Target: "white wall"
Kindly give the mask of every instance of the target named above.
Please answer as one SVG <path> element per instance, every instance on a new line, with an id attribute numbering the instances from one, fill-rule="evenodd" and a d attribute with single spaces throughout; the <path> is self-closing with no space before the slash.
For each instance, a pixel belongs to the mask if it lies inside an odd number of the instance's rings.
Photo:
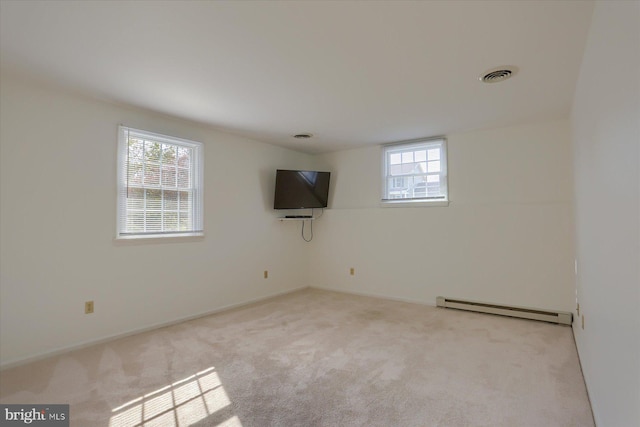
<path id="1" fill-rule="evenodd" d="M 573 266 L 569 124 L 564 121 L 449 135 L 450 206 L 437 208 L 380 208 L 380 147 L 375 147 L 311 156 L 248 140 L 188 122 L 73 94 L 3 74 L 0 89 L 1 196 L 0 211 L 1 254 L 0 317 L 0 360 L 4 366 L 45 353 L 167 322 L 308 285 L 384 296 L 434 304 L 437 295 L 566 310 L 573 308 L 572 272 Z M 116 125 L 120 124 L 205 142 L 205 237 L 175 241 L 115 241 Z M 272 206 L 274 169 L 322 166 L 333 172 L 330 206 L 321 220 L 314 222 L 315 234 L 312 244 L 302 242 L 298 223 L 276 221 Z M 95 300 L 96 314 L 84 316 L 83 307 L 85 300 Z M 269 269 L 271 278 L 263 280 L 262 270 Z M 348 276 L 349 267 L 356 267 L 356 276 Z"/>
<path id="2" fill-rule="evenodd" d="M 67 347 L 190 316 L 307 285 L 307 260 L 296 224 L 277 222 L 272 206 L 273 186 L 276 168 L 309 168 L 311 156 L 233 136 L 188 122 L 79 96 L 3 74 L 1 80 L 0 123 L 1 182 L 0 217 L 1 248 L 0 321 L 0 361 L 4 365 Z M 116 220 L 116 149 L 117 125 L 121 124 L 205 143 L 205 237 L 178 240 L 114 241 Z M 84 315 L 84 301 L 95 300 L 95 314 Z M 269 280 L 262 279 L 265 268 L 270 272 Z"/>
<path id="3" fill-rule="evenodd" d="M 358 293 L 372 294 L 433 304 L 438 295 L 550 309 L 571 310 L 573 306 L 573 266 L 572 179 L 569 121 L 560 121 L 540 124 L 448 135 L 450 205 L 446 207 L 379 208 L 381 177 L 380 147 L 358 149 L 321 155 L 320 159 L 334 175 L 330 208 L 315 225 L 316 234 L 311 249 L 311 285 Z M 349 267 L 355 267 L 356 276 L 349 276 Z"/>
<path id="4" fill-rule="evenodd" d="M 599 2 L 595 8 L 574 101 L 572 122 L 575 172 L 575 200 L 578 271 L 577 290 L 581 311 L 585 318 L 585 330 L 575 324 L 574 331 L 596 422 L 601 426 L 640 426 L 640 139 L 640 2 Z"/>

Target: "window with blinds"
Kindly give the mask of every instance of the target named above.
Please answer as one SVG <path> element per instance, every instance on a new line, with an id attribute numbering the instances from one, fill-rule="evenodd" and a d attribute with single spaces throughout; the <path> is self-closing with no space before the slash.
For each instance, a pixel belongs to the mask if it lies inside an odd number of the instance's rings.
<path id="1" fill-rule="evenodd" d="M 200 143 L 129 128 L 120 125 L 118 143 L 118 217 L 117 238 L 162 237 L 192 235 L 203 235 L 203 145 Z"/>
<path id="2" fill-rule="evenodd" d="M 447 180 L 446 143 L 445 138 L 439 138 L 385 146 L 383 150 L 383 202 L 415 202 L 448 201 Z"/>

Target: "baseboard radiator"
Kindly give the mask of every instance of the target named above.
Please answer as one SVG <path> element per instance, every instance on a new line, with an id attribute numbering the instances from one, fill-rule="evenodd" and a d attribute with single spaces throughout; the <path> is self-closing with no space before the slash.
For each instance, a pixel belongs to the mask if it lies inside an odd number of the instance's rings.
<path id="1" fill-rule="evenodd" d="M 512 306 L 502 305 L 487 303 L 447 298 L 445 297 L 437 297 L 437 307 L 451 308 L 470 311 L 500 315 L 534 320 L 538 320 L 567 325 L 572 325 L 572 313 L 568 312 L 553 311 Z"/>

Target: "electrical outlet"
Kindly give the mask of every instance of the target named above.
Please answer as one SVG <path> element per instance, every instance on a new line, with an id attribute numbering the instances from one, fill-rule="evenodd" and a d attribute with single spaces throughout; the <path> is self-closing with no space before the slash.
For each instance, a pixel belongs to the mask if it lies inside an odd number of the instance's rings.
<path id="1" fill-rule="evenodd" d="M 353 275 L 351 276 L 355 275 L 355 270 L 352 266 L 352 268 L 350 268 L 350 275 Z"/>
<path id="2" fill-rule="evenodd" d="M 94 301 L 89 301 L 85 302 L 85 314 L 89 314 L 94 313 Z"/>
<path id="3" fill-rule="evenodd" d="M 268 277 L 268 270 L 265 270 L 264 273 L 264 279 L 267 279 Z"/>

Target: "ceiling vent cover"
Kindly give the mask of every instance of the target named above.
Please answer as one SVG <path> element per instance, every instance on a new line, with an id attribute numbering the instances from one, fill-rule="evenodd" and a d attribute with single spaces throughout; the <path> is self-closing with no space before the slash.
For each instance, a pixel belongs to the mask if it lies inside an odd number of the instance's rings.
<path id="1" fill-rule="evenodd" d="M 517 68 L 512 66 L 502 66 L 491 69 L 487 71 L 479 78 L 482 82 L 489 83 L 494 83 L 503 81 L 513 76 L 517 72 Z"/>
<path id="2" fill-rule="evenodd" d="M 308 139 L 312 137 L 313 135 L 309 133 L 299 133 L 301 134 L 297 134 L 293 135 L 294 138 L 299 139 Z"/>

